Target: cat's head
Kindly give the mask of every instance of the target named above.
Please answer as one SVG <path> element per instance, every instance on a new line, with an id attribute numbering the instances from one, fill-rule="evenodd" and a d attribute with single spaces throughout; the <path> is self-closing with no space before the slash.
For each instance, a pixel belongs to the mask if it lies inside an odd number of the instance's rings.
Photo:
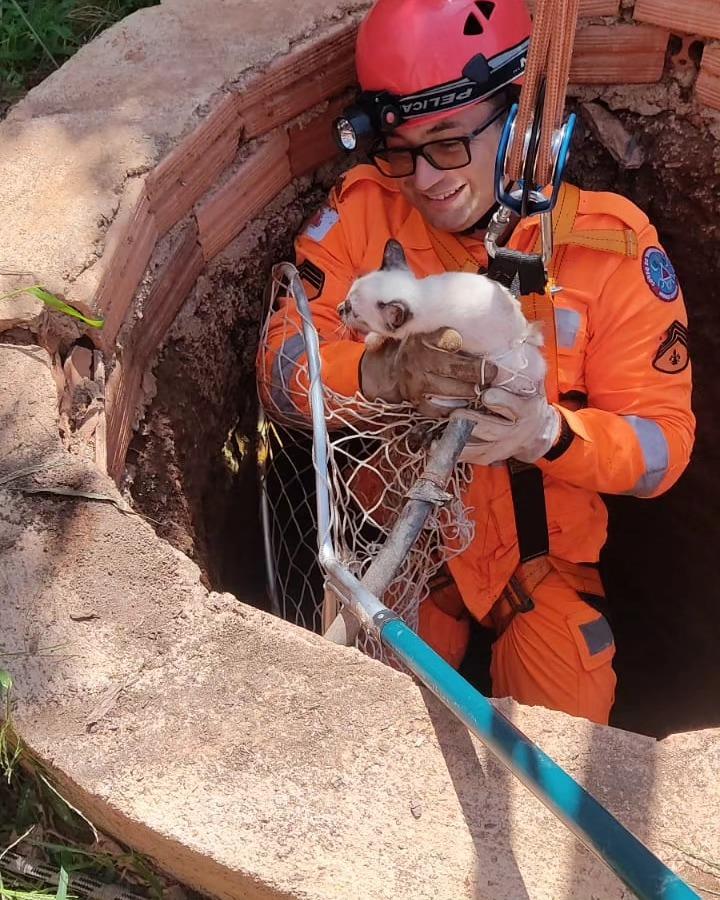
<path id="1" fill-rule="evenodd" d="M 351 287 L 347 297 L 338 307 L 338 313 L 345 324 L 357 332 L 365 334 L 372 332 L 399 339 L 409 333 L 412 326 L 413 312 L 418 300 L 418 281 L 409 268 L 402 247 L 398 242 L 391 239 L 386 244 L 381 269 L 358 278 Z"/>

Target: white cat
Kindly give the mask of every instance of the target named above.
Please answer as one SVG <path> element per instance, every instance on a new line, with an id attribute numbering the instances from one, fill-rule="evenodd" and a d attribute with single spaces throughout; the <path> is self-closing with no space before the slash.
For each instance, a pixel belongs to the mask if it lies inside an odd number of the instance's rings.
<path id="1" fill-rule="evenodd" d="M 386 244 L 382 268 L 359 278 L 352 285 L 345 301 L 338 306 L 338 312 L 347 327 L 365 335 L 369 352 L 375 350 L 387 339 L 401 340 L 412 334 L 427 334 L 442 328 L 451 329 L 458 334 L 445 339 L 440 348 L 482 356 L 495 364 L 498 370 L 492 384 L 519 393 L 533 393 L 545 377 L 546 363 L 541 351 L 543 340 L 540 323 L 529 323 L 524 316 L 519 302 L 508 289 L 483 275 L 453 271 L 417 279 L 408 267 L 402 247 L 397 241 L 390 240 Z"/>

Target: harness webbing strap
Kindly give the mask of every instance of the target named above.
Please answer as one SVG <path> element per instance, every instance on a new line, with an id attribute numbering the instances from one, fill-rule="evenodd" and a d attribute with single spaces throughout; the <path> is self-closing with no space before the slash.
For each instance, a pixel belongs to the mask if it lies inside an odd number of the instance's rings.
<path id="1" fill-rule="evenodd" d="M 524 314 L 528 321 L 541 321 L 547 348 L 548 374 L 546 378 L 546 389 L 549 399 L 556 400 L 558 395 L 557 362 L 554 311 L 541 257 L 499 247 L 490 266 L 489 276 L 509 288 L 518 285 Z M 521 564 L 549 553 L 549 539 L 542 472 L 534 465 L 508 460 L 508 468 Z M 428 228 L 431 244 L 446 271 L 463 271 L 478 272 L 478 263 L 455 235 L 437 232 Z"/>
<path id="2" fill-rule="evenodd" d="M 638 252 L 637 236 L 632 229 L 596 229 L 590 230 L 576 229 L 575 224 L 578 216 L 581 192 L 575 185 L 564 183 L 561 188 L 558 200 L 552 214 L 553 243 L 555 247 L 566 246 L 580 246 L 588 249 L 614 253 L 632 258 L 637 258 Z M 541 251 L 541 236 L 539 230 L 533 249 L 534 254 Z"/>

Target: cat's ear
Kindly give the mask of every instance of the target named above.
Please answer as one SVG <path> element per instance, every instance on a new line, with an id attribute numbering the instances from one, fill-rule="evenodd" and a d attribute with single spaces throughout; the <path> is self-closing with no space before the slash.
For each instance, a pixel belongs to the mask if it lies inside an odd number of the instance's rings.
<path id="1" fill-rule="evenodd" d="M 397 241 L 393 239 L 389 239 L 386 243 L 384 250 L 383 260 L 381 270 L 401 269 L 410 271 L 402 245 Z"/>
<path id="2" fill-rule="evenodd" d="M 395 300 L 388 302 L 379 302 L 378 306 L 386 328 L 389 331 L 394 331 L 401 327 L 412 315 L 407 305 L 401 300 Z"/>

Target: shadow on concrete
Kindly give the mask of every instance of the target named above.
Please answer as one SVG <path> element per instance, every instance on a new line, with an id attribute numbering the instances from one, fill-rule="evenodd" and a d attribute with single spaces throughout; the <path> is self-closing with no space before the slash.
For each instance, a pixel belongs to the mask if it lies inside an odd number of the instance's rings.
<path id="1" fill-rule="evenodd" d="M 483 815 L 483 795 L 487 788 L 488 773 L 483 768 L 466 727 L 456 719 L 436 697 L 423 687 L 421 692 L 454 788 L 476 851 L 475 896 L 480 900 L 489 900 L 501 897 L 511 900 L 529 900 L 529 895 L 519 868 L 516 863 L 510 839 L 511 829 L 511 813 L 509 804 L 503 801 L 509 792 L 503 789 L 513 776 L 493 762 L 492 766 L 493 818 Z M 489 852 L 490 843 L 499 852 Z"/>

